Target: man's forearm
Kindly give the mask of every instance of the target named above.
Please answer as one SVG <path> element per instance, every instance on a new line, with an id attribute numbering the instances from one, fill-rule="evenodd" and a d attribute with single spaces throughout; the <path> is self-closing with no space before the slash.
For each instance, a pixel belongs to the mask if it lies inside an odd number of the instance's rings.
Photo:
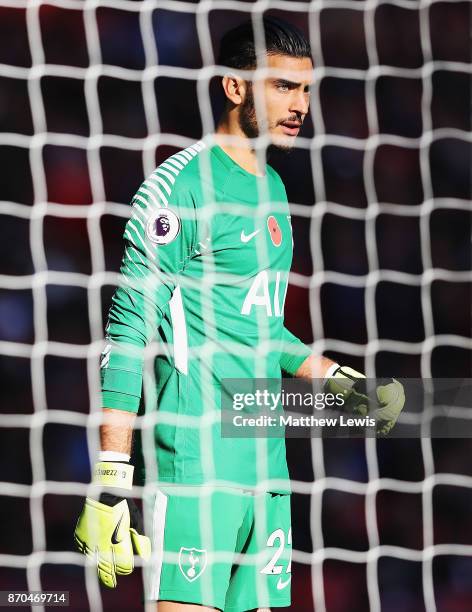
<path id="1" fill-rule="evenodd" d="M 324 378 L 330 367 L 336 363 L 332 360 L 322 356 L 310 355 L 301 365 L 295 373 L 295 377 L 310 381 L 314 378 Z"/>
<path id="2" fill-rule="evenodd" d="M 103 422 L 100 428 L 100 442 L 102 451 L 112 451 L 131 455 L 132 446 L 133 430 L 136 414 L 131 412 L 120 410 L 103 408 Z"/>

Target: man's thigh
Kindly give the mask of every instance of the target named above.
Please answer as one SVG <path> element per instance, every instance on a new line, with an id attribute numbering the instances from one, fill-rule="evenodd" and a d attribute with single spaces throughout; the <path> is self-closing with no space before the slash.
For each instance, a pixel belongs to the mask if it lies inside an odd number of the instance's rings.
<path id="1" fill-rule="evenodd" d="M 152 510 L 152 532 L 153 558 L 147 569 L 147 599 L 162 602 L 158 607 L 159 611 L 187 610 L 184 605 L 195 604 L 189 610 L 216 609 L 223 610 L 235 556 L 237 537 L 253 497 L 238 489 L 191 486 L 166 486 L 159 489 Z"/>
<path id="2" fill-rule="evenodd" d="M 266 493 L 254 496 L 253 503 L 253 520 L 249 535 L 242 548 L 237 551 L 241 553 L 238 564 L 233 570 L 225 602 L 225 612 L 238 612 L 257 609 L 262 610 L 290 605 L 292 536 L 291 530 L 290 496 Z"/>
<path id="3" fill-rule="evenodd" d="M 216 608 L 209 608 L 205 606 L 190 604 L 182 604 L 179 602 L 170 602 L 163 601 L 159 602 L 156 602 L 151 605 L 148 604 L 145 609 L 145 612 L 215 612 Z M 258 610 L 254 610 L 251 612 L 271 612 L 270 608 L 260 608 Z"/>
<path id="4" fill-rule="evenodd" d="M 177 602 L 159 601 L 154 604 L 154 608 L 151 610 L 145 612 L 215 612 L 216 608 L 211 608 L 204 606 L 196 604 L 184 604 Z"/>

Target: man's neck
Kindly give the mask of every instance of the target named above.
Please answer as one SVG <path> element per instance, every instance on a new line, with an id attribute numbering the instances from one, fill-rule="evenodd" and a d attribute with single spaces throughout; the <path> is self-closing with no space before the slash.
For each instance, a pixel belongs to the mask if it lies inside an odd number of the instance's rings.
<path id="1" fill-rule="evenodd" d="M 224 118 L 217 127 L 215 134 L 215 141 L 232 160 L 248 172 L 257 176 L 265 176 L 264 167 L 259 163 L 257 155 L 251 144 L 251 140 L 244 134 L 238 125 L 233 125 L 229 118 Z M 234 138 L 234 142 L 226 138 L 228 136 Z"/>

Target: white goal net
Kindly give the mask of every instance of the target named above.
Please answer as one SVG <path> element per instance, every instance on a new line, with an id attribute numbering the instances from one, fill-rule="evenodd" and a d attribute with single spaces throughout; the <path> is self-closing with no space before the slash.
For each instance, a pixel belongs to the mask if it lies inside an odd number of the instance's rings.
<path id="1" fill-rule="evenodd" d="M 291 156 L 274 153 L 272 162 L 285 182 L 290 203 L 295 246 L 286 305 L 285 325 L 319 352 L 374 376 L 433 377 L 471 377 L 470 165 L 471 161 L 469 2 L 439 0 L 181 1 L 175 0 L 0 0 L 0 156 L 2 172 L 0 199 L 0 374 L 2 381 L 0 440 L 3 467 L 0 485 L 3 525 L 0 541 L 0 590 L 70 590 L 72 609 L 141 609 L 141 572 L 127 579 L 127 592 L 101 592 L 92 566 L 73 547 L 73 530 L 90 477 L 89 457 L 97 455 L 100 410 L 98 358 L 103 348 L 105 318 L 114 286 L 118 285 L 124 223 L 131 213 L 128 204 L 141 181 L 165 158 L 214 131 L 217 107 L 211 94 L 220 71 L 215 65 L 219 39 L 226 30 L 250 16 L 257 30 L 263 14 L 272 14 L 295 24 L 309 36 L 315 64 L 310 116 Z M 472 505 L 472 473 L 469 441 L 432 439 L 430 430 L 422 430 L 422 439 L 287 441 L 293 492 L 293 609 L 321 612 L 406 609 L 430 612 L 472 610 L 470 512 Z"/>

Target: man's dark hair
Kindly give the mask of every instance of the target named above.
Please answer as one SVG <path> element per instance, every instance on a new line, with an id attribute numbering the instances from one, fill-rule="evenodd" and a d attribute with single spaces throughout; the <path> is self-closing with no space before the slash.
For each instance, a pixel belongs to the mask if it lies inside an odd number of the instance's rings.
<path id="1" fill-rule="evenodd" d="M 252 22 L 248 21 L 226 33 L 222 38 L 218 60 L 218 64 L 237 69 L 252 69 L 256 67 L 257 63 L 255 42 Z M 263 17 L 266 51 L 268 55 L 285 55 L 298 58 L 311 57 L 310 44 L 302 33 L 293 25 L 272 17 Z"/>

